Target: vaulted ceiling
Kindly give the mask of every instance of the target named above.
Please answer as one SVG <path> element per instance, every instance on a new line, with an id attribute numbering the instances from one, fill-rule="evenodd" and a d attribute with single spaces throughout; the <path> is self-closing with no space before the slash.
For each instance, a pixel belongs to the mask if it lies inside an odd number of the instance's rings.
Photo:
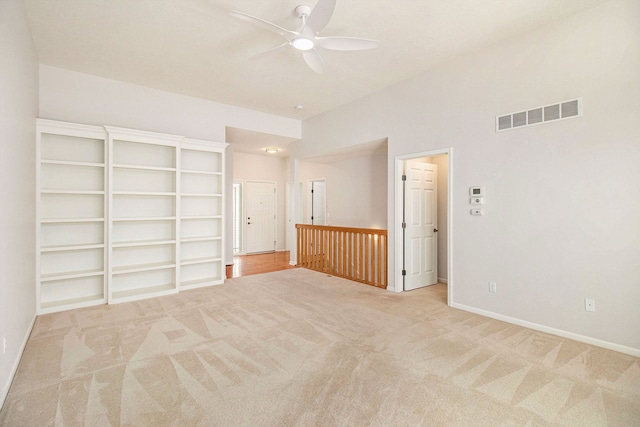
<path id="1" fill-rule="evenodd" d="M 280 36 L 229 16 L 232 9 L 245 12 L 293 30 L 300 23 L 293 10 L 300 3 L 314 7 L 316 0 L 25 0 L 40 63 L 44 64 L 298 119 L 303 119 L 352 101 L 421 73 L 455 57 L 530 30 L 603 2 L 597 0 L 338 0 L 333 17 L 320 35 L 347 36 L 377 39 L 382 42 L 377 49 L 352 52 L 322 51 L 328 72 L 319 75 L 307 67 L 299 52 L 289 48 L 261 59 L 248 59 L 253 55 L 282 43 Z M 305 109 L 295 110 L 295 105 L 302 105 Z"/>
<path id="2" fill-rule="evenodd" d="M 321 32 L 320 36 L 348 36 L 381 40 L 376 49 L 350 52 L 321 51 L 328 71 L 318 75 L 306 65 L 300 52 L 289 46 L 258 60 L 249 58 L 282 43 L 283 39 L 278 35 L 231 16 L 229 11 L 236 10 L 256 16 L 285 28 L 295 30 L 301 23 L 294 10 L 298 4 L 316 5 L 316 0 L 25 0 L 28 15 L 40 63 L 67 69 L 301 120 L 319 114 L 415 76 L 454 58 L 529 31 L 603 2 L 596 0 L 338 0 L 331 20 Z M 264 136 L 248 134 L 241 130 L 230 131 L 230 139 L 237 133 L 238 145 Z"/>

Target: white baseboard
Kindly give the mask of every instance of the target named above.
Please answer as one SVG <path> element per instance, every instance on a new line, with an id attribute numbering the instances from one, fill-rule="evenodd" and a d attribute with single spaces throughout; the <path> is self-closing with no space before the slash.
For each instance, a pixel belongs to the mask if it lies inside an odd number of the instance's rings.
<path id="1" fill-rule="evenodd" d="M 2 393 L 0 396 L 0 408 L 2 408 L 4 404 L 17 370 L 25 348 L 34 326 L 37 316 L 38 315 L 34 314 L 20 348 L 16 359 L 13 364 L 12 368 L 7 379 L 7 383 L 3 386 Z"/>
<path id="2" fill-rule="evenodd" d="M 635 348 L 622 345 L 562 330 L 515 318 L 457 303 L 452 303 L 451 307 L 476 314 L 524 327 L 546 333 L 604 348 L 626 354 L 636 357 L 640 357 L 640 349 Z"/>
<path id="3" fill-rule="evenodd" d="M 448 279 L 442 278 L 438 278 L 437 281 L 438 279 L 438 283 L 448 284 Z"/>

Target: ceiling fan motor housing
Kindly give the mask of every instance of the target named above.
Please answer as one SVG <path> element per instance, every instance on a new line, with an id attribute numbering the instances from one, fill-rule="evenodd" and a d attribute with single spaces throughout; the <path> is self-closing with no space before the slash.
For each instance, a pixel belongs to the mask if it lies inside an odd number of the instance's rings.
<path id="1" fill-rule="evenodd" d="M 303 19 L 303 17 L 307 17 L 310 15 L 312 8 L 306 5 L 299 5 L 295 8 L 295 12 L 297 16 L 301 19 Z"/>

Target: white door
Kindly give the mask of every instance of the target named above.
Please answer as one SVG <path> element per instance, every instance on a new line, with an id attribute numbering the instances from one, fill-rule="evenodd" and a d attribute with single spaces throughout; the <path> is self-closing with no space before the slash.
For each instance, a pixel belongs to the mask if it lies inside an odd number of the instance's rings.
<path id="1" fill-rule="evenodd" d="M 246 206 L 245 214 L 246 226 L 246 253 L 254 253 L 271 251 L 275 251 L 275 223 L 276 219 L 275 210 L 275 205 L 276 194 L 275 183 L 261 182 L 254 182 L 248 181 L 246 184 L 245 194 Z"/>
<path id="2" fill-rule="evenodd" d="M 437 166 L 433 164 L 425 163 L 415 160 L 410 160 L 405 163 L 405 220 L 406 224 L 404 244 L 405 282 L 404 290 L 411 290 L 437 283 Z"/>
<path id="3" fill-rule="evenodd" d="M 321 180 L 308 181 L 308 199 L 307 209 L 308 215 L 308 224 L 319 225 L 326 225 L 326 184 L 324 179 Z"/>

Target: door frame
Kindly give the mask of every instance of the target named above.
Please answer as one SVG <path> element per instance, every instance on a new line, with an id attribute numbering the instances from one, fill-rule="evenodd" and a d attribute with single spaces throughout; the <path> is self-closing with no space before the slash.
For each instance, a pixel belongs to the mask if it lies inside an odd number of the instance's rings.
<path id="1" fill-rule="evenodd" d="M 404 250 L 402 225 L 404 200 L 403 199 L 403 183 L 402 179 L 403 165 L 405 161 L 419 158 L 436 156 L 446 154 L 448 163 L 447 182 L 447 217 L 446 221 L 447 233 L 447 304 L 451 306 L 453 298 L 454 287 L 453 272 L 453 174 L 453 147 L 414 153 L 395 157 L 395 219 L 394 223 L 395 237 L 395 292 L 403 292 L 403 278 L 402 274 Z M 438 225 L 442 228 L 442 223 Z"/>
<path id="2" fill-rule="evenodd" d="M 244 219 L 245 200 L 244 196 L 245 188 L 245 183 L 241 180 L 233 180 L 232 187 L 232 195 L 230 201 L 232 205 L 231 212 L 231 246 L 233 256 L 245 254 L 245 229 L 246 227 Z M 239 214 L 238 222 L 239 220 L 239 229 L 238 231 L 240 235 L 239 248 L 239 252 L 234 252 L 234 248 L 236 237 L 235 231 L 236 231 L 235 223 L 236 219 L 235 205 L 233 205 L 233 197 L 235 193 L 235 187 L 238 184 L 240 188 L 239 207 L 240 212 L 236 212 Z"/>

